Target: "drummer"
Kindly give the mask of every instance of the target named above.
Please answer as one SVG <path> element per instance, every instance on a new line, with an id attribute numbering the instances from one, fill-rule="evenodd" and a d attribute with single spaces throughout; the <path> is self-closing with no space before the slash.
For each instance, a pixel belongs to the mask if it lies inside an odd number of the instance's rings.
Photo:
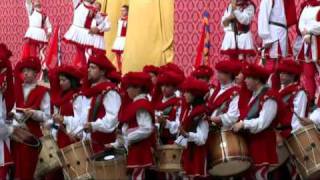
<path id="1" fill-rule="evenodd" d="M 7 121 L 8 117 L 7 114 L 11 111 L 14 104 L 13 80 L 12 71 L 12 67 L 11 63 L 9 59 L 12 55 L 11 51 L 7 47 L 5 44 L 0 44 L 0 101 L 0 156 L 0 179 L 9 179 L 7 178 L 9 168 L 13 163 L 13 161 L 10 152 L 10 143 L 9 136 L 14 130 L 12 126 L 9 126 Z"/>
<path id="2" fill-rule="evenodd" d="M 241 69 L 240 62 L 227 60 L 228 61 L 221 61 L 217 63 L 215 67 L 217 71 L 217 78 L 219 82 L 217 87 L 208 101 L 207 104 L 210 110 L 211 115 L 210 120 L 213 124 L 227 128 L 231 128 L 231 127 L 239 118 L 240 114 L 238 106 L 239 98 L 239 87 L 234 83 L 235 78 L 239 73 Z"/>
<path id="3" fill-rule="evenodd" d="M 127 168 L 129 169 L 130 175 L 132 180 L 138 180 L 145 179 L 145 170 L 150 167 L 154 164 L 153 159 L 153 153 L 155 144 L 154 125 L 154 111 L 153 106 L 148 99 L 147 95 L 150 91 L 152 87 L 151 77 L 147 73 L 141 72 L 130 72 L 123 77 L 122 84 L 123 88 L 126 89 L 127 94 L 132 101 L 129 105 L 126 105 L 124 110 L 119 116 L 119 120 L 122 125 L 122 133 L 124 141 L 117 139 L 117 141 L 113 143 L 106 145 L 108 148 L 113 147 L 118 148 L 123 145 L 125 146 L 128 151 L 127 162 Z"/>
<path id="4" fill-rule="evenodd" d="M 13 111 L 17 120 L 15 125 L 21 126 L 25 125 L 30 132 L 36 137 L 39 138 L 43 136 L 40 126 L 41 123 L 45 123 L 50 117 L 50 97 L 47 88 L 37 84 L 37 76 L 41 69 L 41 65 L 40 60 L 36 57 L 27 57 L 18 62 L 15 69 L 15 90 L 16 102 L 15 107 L 16 107 Z M 32 179 L 35 171 L 38 159 L 39 153 L 38 149 L 33 148 L 20 143 L 14 143 L 13 148 L 13 154 L 15 166 L 15 179 Z"/>
<path id="5" fill-rule="evenodd" d="M 185 80 L 181 86 L 184 93 L 184 97 L 186 104 L 183 108 L 182 113 L 182 117 L 180 129 L 180 136 L 176 139 L 175 143 L 183 147 L 182 162 L 186 177 L 203 177 L 207 176 L 206 168 L 207 164 L 206 157 L 207 159 L 207 154 L 206 143 L 208 135 L 209 130 L 208 123 L 205 117 L 207 112 L 204 99 L 205 94 L 209 92 L 208 85 L 204 81 L 198 80 L 192 77 L 190 77 Z"/>
<path id="6" fill-rule="evenodd" d="M 308 118 L 306 118 L 302 117 L 301 119 L 301 123 L 304 125 L 308 125 L 313 123 L 319 127 L 320 125 L 320 97 L 318 97 L 317 108 L 314 110 L 313 110 L 312 114 L 311 112 Z"/>
<path id="7" fill-rule="evenodd" d="M 257 179 L 268 180 L 269 165 L 275 165 L 278 161 L 276 149 L 276 138 L 275 133 L 272 127 L 277 123 L 278 105 L 278 94 L 269 88 L 266 84 L 266 82 L 269 77 L 269 72 L 264 68 L 260 66 L 252 64 L 246 64 L 242 71 L 245 77 L 246 88 L 251 91 L 252 95 L 248 104 L 243 104 L 244 107 L 239 106 L 240 112 L 240 121 L 234 124 L 232 128 L 234 132 L 238 132 L 241 130 L 246 130 L 246 139 L 248 144 L 249 152 L 253 160 L 254 165 L 252 174 L 250 179 Z M 240 97 L 242 96 L 242 91 Z"/>
<path id="8" fill-rule="evenodd" d="M 115 68 L 106 56 L 98 54 L 100 55 L 94 55 L 89 58 L 88 71 L 88 79 L 91 87 L 86 87 L 83 92 L 83 94 L 85 97 L 83 101 L 82 112 L 83 110 L 82 116 L 85 120 L 84 125 L 84 129 L 86 133 L 90 133 L 90 137 L 94 153 L 97 153 L 105 150 L 104 144 L 107 144 L 115 141 L 116 137 L 116 129 L 119 123 L 118 120 L 118 114 L 120 109 L 121 103 L 121 98 L 117 86 L 108 79 L 107 75 L 111 72 L 115 70 Z"/>

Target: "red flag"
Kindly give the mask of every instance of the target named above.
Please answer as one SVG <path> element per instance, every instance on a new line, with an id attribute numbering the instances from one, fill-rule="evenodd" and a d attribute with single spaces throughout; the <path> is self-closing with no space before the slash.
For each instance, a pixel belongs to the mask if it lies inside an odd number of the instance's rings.
<path id="1" fill-rule="evenodd" d="M 197 54 L 195 62 L 194 67 L 196 67 L 200 66 L 202 61 L 203 55 L 204 44 L 205 38 L 205 26 L 203 26 L 203 28 L 199 43 L 197 49 Z"/>
<path id="2" fill-rule="evenodd" d="M 58 65 L 58 61 L 59 43 L 59 32 L 60 28 L 61 27 L 57 26 L 54 31 L 53 35 L 50 39 L 50 41 L 47 48 L 47 53 L 45 61 L 45 63 L 48 68 L 48 69 L 52 69 L 56 67 Z"/>

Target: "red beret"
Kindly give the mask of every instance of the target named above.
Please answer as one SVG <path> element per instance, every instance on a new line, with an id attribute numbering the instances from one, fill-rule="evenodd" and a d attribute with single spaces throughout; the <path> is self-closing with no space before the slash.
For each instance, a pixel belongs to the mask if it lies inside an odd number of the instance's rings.
<path id="1" fill-rule="evenodd" d="M 41 64 L 40 60 L 36 57 L 27 57 L 23 59 L 18 62 L 16 66 L 16 69 L 20 72 L 25 68 L 29 68 L 35 70 L 37 73 L 40 72 L 41 68 Z"/>
<path id="2" fill-rule="evenodd" d="M 92 63 L 98 66 L 103 70 L 110 71 L 116 70 L 116 69 L 112 63 L 110 61 L 105 55 L 93 55 L 92 57 L 91 55 L 88 61 L 88 65 L 90 63 Z"/>
<path id="3" fill-rule="evenodd" d="M 158 76 L 157 81 L 157 85 L 170 85 L 177 86 L 181 84 L 183 82 L 184 78 L 182 75 L 172 71 L 167 71 L 162 73 Z"/>
<path id="4" fill-rule="evenodd" d="M 240 73 L 241 69 L 241 65 L 239 61 L 223 60 L 225 61 L 222 61 L 218 62 L 215 66 L 216 70 L 219 71 L 235 75 L 238 75 Z"/>
<path id="5" fill-rule="evenodd" d="M 203 66 L 199 66 L 192 72 L 192 76 L 197 78 L 206 77 L 211 78 L 212 74 L 213 76 L 213 71 L 211 67 L 210 66 L 202 65 Z"/>
<path id="6" fill-rule="evenodd" d="M 137 86 L 146 88 L 149 92 L 151 90 L 152 84 L 151 79 L 148 73 L 142 72 L 130 72 L 126 74 L 125 74 L 123 78 L 122 79 L 122 84 L 125 89 L 129 87 L 130 86 Z"/>
<path id="7" fill-rule="evenodd" d="M 121 78 L 121 73 L 116 71 L 111 71 L 111 72 L 107 74 L 107 78 L 114 82 L 118 84 L 121 82 L 122 76 Z"/>
<path id="8" fill-rule="evenodd" d="M 292 74 L 299 75 L 303 72 L 302 71 L 301 65 L 296 62 L 297 61 L 291 60 L 282 60 L 278 65 L 277 72 L 280 73 L 287 73 Z"/>
<path id="9" fill-rule="evenodd" d="M 197 79 L 193 77 L 187 77 L 189 78 L 185 79 L 181 86 L 182 91 L 186 92 L 190 92 L 192 94 L 197 97 L 203 98 L 209 90 L 208 84 L 203 81 Z"/>
<path id="10" fill-rule="evenodd" d="M 249 77 L 258 78 L 263 80 L 267 80 L 269 78 L 270 74 L 270 72 L 265 68 L 256 64 L 246 64 L 245 66 L 244 64 L 243 71 L 242 69 L 244 76 Z"/>
<path id="11" fill-rule="evenodd" d="M 160 68 L 153 65 L 146 65 L 145 67 L 144 65 L 143 72 L 147 73 L 151 73 L 158 74 L 160 72 Z"/>
<path id="12" fill-rule="evenodd" d="M 162 72 L 169 71 L 173 71 L 178 74 L 183 75 L 181 76 L 185 77 L 184 73 L 177 65 L 172 63 L 168 63 L 168 64 L 161 66 L 161 67 L 160 71 Z"/>
<path id="13" fill-rule="evenodd" d="M 9 50 L 5 44 L 1 43 L 0 46 L 0 60 L 6 60 L 10 58 L 12 56 L 12 52 Z"/>
<path id="14" fill-rule="evenodd" d="M 73 66 L 69 65 L 63 65 L 61 66 L 56 68 L 57 75 L 58 74 L 66 74 L 71 76 L 75 78 L 80 80 L 81 79 L 83 78 L 84 74 L 82 74 L 80 70 Z"/>

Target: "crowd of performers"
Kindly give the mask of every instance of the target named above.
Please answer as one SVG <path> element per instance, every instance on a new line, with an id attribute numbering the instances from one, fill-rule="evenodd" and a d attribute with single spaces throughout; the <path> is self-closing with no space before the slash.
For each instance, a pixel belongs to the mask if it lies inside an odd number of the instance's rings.
<path id="1" fill-rule="evenodd" d="M 301 15 L 297 18 L 294 0 L 261 0 L 258 18 L 258 33 L 263 41 L 261 64 L 251 63 L 247 57 L 256 53 L 250 27 L 256 8 L 255 4 L 249 0 L 232 0 L 225 12 L 221 22 L 225 32 L 221 53 L 229 55 L 231 59 L 217 62 L 214 69 L 205 65 L 197 66 L 189 77 L 178 66 L 172 63 L 157 67 L 148 65 L 140 72 L 132 72 L 122 75 L 106 57 L 104 50 L 103 32 L 111 28 L 105 14 L 99 12 L 101 5 L 92 0 L 74 1 L 74 16 L 72 25 L 63 38 L 77 47 L 76 59 L 82 59 L 84 70 L 79 70 L 78 66 L 64 65 L 49 70 L 50 88 L 38 83 L 38 76 L 42 68 L 40 51 L 52 31 L 49 19 L 42 13 L 39 1 L 26 0 L 30 23 L 26 36 L 28 46 L 33 46 L 34 52 L 22 57 L 13 69 L 10 60 L 12 54 L 5 44 L 0 44 L 0 94 L 1 98 L 0 119 L 0 179 L 6 179 L 10 176 L 17 179 L 33 179 L 39 155 L 39 151 L 20 142 L 11 140 L 10 136 L 19 136 L 19 129 L 24 128 L 38 138 L 43 136 L 42 129 L 47 129 L 54 137 L 60 149 L 79 141 L 90 140 L 94 153 L 102 152 L 108 149 L 126 148 L 127 152 L 127 166 L 129 176 L 133 179 L 144 179 L 150 177 L 158 179 L 178 179 L 185 178 L 206 179 L 211 178 L 207 172 L 210 167 L 210 162 L 208 144 L 212 134 L 212 127 L 230 130 L 245 137 L 253 166 L 239 178 L 248 179 L 268 179 L 299 178 L 294 164 L 290 160 L 283 165 L 288 172 L 285 177 L 282 171 L 269 171 L 278 164 L 277 148 L 293 133 L 307 125 L 320 125 L 320 101 L 316 97 L 316 82 L 315 77 L 319 68 L 319 42 L 320 26 L 319 19 L 320 1 L 308 0 L 302 4 Z M 158 145 L 176 144 L 183 148 L 181 162 L 183 170 L 177 173 L 159 173 L 153 170 L 155 151 Z M 121 55 L 125 40 L 127 17 L 128 7 L 123 6 L 124 16 L 119 22 L 118 33 L 119 37 L 113 51 Z M 299 34 L 295 47 L 291 49 L 288 37 L 288 27 L 297 25 Z M 47 175 L 44 179 L 63 179 L 62 169 Z M 210 83 L 214 72 L 218 83 L 214 85 Z M 300 83 L 301 76 L 306 76 L 304 85 Z"/>

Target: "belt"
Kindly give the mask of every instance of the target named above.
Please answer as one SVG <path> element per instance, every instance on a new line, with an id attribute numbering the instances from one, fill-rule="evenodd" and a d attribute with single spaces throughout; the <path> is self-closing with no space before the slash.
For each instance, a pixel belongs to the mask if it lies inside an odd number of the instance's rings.
<path id="1" fill-rule="evenodd" d="M 276 22 L 270 21 L 269 24 L 270 24 L 281 27 L 285 29 L 289 29 L 288 28 L 286 25 Z"/>

